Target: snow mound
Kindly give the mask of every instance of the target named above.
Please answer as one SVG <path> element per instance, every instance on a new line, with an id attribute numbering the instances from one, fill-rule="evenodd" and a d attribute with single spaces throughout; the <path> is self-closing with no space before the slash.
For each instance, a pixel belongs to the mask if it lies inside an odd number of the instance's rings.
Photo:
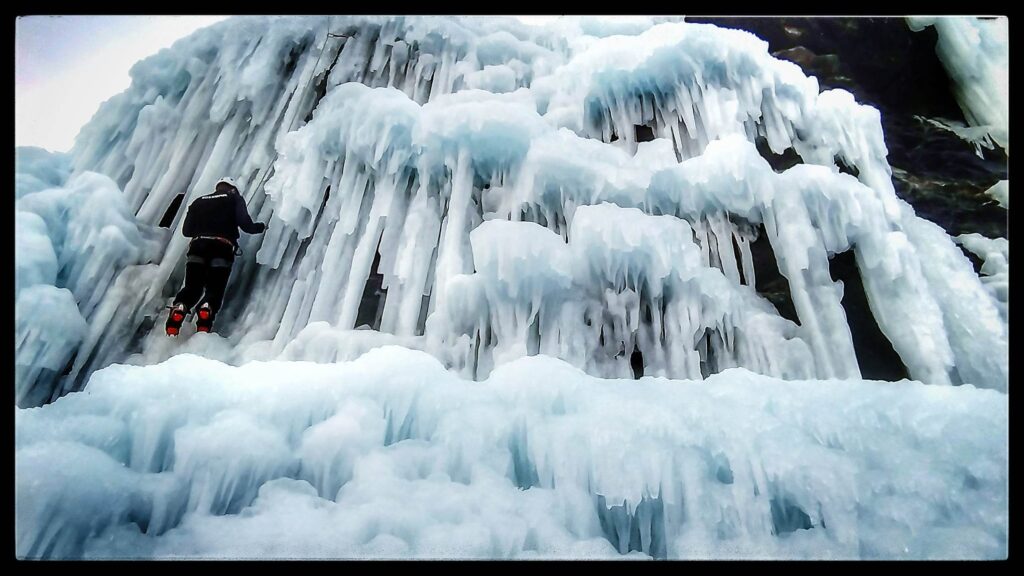
<path id="1" fill-rule="evenodd" d="M 648 377 L 637 380 L 602 380 L 551 357 L 535 356 L 507 362 L 480 383 L 458 379 L 427 353 L 386 345 L 344 363 L 254 362 L 237 367 L 187 354 L 147 368 L 117 365 L 96 372 L 86 392 L 72 393 L 45 407 L 15 411 L 16 551 L 20 558 L 567 558 L 621 557 L 690 558 L 1001 558 L 1007 555 L 1008 396 L 991 390 L 904 382 L 780 380 L 730 368 L 701 382 Z"/>

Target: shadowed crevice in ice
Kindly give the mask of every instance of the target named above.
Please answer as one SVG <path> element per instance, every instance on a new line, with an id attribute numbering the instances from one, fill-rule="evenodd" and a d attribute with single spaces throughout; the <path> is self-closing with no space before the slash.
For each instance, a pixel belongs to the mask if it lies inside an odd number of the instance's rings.
<path id="1" fill-rule="evenodd" d="M 833 256 L 829 262 L 830 273 L 834 280 L 842 282 L 843 286 L 842 304 L 848 320 L 854 347 L 862 376 L 866 379 L 896 381 L 909 378 L 906 367 L 874 319 L 855 260 L 855 255 L 851 250 Z"/>
<path id="2" fill-rule="evenodd" d="M 642 552 L 656 559 L 667 559 L 663 504 L 660 498 L 650 498 L 645 496 L 635 507 L 630 507 L 628 501 L 618 505 L 609 505 L 604 496 L 598 495 L 595 503 L 603 534 L 622 555 L 632 551 Z"/>

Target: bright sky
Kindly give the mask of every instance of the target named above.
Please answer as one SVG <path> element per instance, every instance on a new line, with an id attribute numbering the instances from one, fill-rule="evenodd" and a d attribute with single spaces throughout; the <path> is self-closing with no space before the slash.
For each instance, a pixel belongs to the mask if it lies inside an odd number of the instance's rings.
<path id="1" fill-rule="evenodd" d="M 81 127 L 91 118 L 101 103 L 128 88 L 130 84 L 129 70 L 133 64 L 201 28 L 222 20 L 227 16 L 26 16 L 16 20 L 15 87 L 15 146 L 39 146 L 54 151 L 69 151 Z M 526 24 L 544 25 L 557 16 L 516 16 Z"/>
<path id="2" fill-rule="evenodd" d="M 16 19 L 15 86 L 15 146 L 37 146 L 54 151 L 68 151 L 81 127 L 91 118 L 102 102 L 128 88 L 130 84 L 129 70 L 134 63 L 156 52 L 198 29 L 222 20 L 226 16 L 29 16 Z"/>

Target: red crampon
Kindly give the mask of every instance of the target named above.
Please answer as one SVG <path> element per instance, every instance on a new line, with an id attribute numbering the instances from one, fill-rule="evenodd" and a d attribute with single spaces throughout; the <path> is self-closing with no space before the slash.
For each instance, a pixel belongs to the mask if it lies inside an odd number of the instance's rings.
<path id="1" fill-rule="evenodd" d="M 208 333 L 212 331 L 213 317 L 213 313 L 208 304 L 204 304 L 197 310 L 197 319 L 196 326 L 197 332 L 203 332 Z"/>
<path id="2" fill-rule="evenodd" d="M 187 314 L 187 312 L 181 304 L 169 308 L 170 310 L 169 315 L 165 327 L 166 334 L 169 336 L 177 336 L 180 332 L 180 328 Z"/>

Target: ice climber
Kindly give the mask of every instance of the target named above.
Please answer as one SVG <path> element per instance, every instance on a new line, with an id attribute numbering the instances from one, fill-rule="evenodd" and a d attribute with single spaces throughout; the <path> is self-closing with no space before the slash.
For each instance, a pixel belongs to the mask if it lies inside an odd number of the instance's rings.
<path id="1" fill-rule="evenodd" d="M 182 228 L 182 235 L 191 238 L 187 255 L 184 284 L 175 297 L 166 324 L 166 334 L 173 336 L 177 335 L 185 318 L 196 304 L 201 302 L 197 311 L 196 328 L 198 332 L 210 332 L 216 315 L 222 304 L 225 290 L 237 249 L 238 229 L 250 234 L 264 233 L 266 226 L 263 222 L 253 222 L 234 180 L 227 177 L 217 181 L 214 192 L 195 199 L 189 206 Z"/>

